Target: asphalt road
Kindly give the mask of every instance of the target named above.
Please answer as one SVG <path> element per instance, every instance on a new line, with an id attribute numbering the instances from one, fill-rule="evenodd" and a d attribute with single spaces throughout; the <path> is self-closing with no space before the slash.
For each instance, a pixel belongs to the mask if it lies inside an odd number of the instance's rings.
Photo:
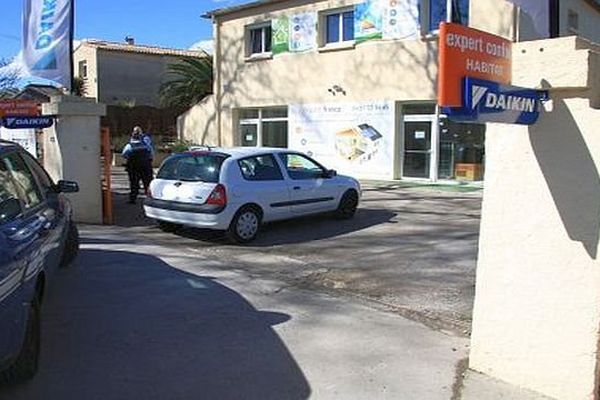
<path id="1" fill-rule="evenodd" d="M 424 323 L 431 327 L 464 335 L 469 335 L 473 303 L 482 190 L 463 192 L 446 188 L 387 183 L 363 183 L 363 200 L 355 218 L 346 222 L 320 216 L 276 223 L 265 226 L 257 240 L 246 246 L 233 246 L 226 242 L 221 234 L 193 229 L 184 229 L 174 234 L 161 233 L 143 214 L 141 205 L 126 205 L 126 181 L 124 175 L 117 171 L 114 181 L 116 192 L 115 196 L 116 222 L 138 237 L 178 249 L 183 253 L 227 262 L 231 268 L 257 276 L 282 280 L 293 286 L 341 293 L 369 299 L 375 304 Z"/>
<path id="2" fill-rule="evenodd" d="M 373 309 L 370 303 L 351 297 L 331 295 L 290 285 L 287 281 L 253 274 L 254 264 L 245 269 L 234 267 L 226 257 L 216 257 L 214 252 L 201 253 L 207 249 L 226 251 L 230 248 L 217 240 L 180 239 L 186 243 L 180 246 L 154 240 L 147 227 L 132 228 L 83 226 L 82 231 L 82 251 L 74 265 L 58 273 L 51 282 L 43 308 L 43 335 L 40 371 L 32 382 L 12 388 L 0 388 L 0 398 L 13 400 L 62 399 L 110 400 L 115 399 L 245 399 L 249 400 L 288 399 L 451 399 L 457 363 L 466 356 L 468 340 L 436 331 L 392 313 Z M 266 245 L 269 239 L 274 240 L 283 226 L 267 232 L 260 243 L 242 250 L 262 259 L 262 248 L 273 249 L 290 244 Z M 263 258 L 273 261 L 271 269 L 290 268 L 296 261 L 281 267 L 277 250 L 274 255 Z M 309 245 L 312 241 L 300 241 L 294 245 Z M 264 260 L 257 268 L 268 268 Z M 198 243 L 196 251 L 191 251 L 193 243 Z M 340 238 L 336 235 L 327 235 L 332 240 Z"/>

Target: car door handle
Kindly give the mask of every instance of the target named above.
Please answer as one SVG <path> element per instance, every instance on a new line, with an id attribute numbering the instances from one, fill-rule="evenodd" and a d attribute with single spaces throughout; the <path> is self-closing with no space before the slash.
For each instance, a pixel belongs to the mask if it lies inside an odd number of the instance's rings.
<path id="1" fill-rule="evenodd" d="M 295 186 L 294 185 L 293 190 L 301 190 L 301 187 L 299 186 Z"/>

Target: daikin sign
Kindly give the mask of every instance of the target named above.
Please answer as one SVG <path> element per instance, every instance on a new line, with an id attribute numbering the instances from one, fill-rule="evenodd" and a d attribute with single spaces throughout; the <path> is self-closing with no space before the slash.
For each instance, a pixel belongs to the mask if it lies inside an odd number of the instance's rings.
<path id="1" fill-rule="evenodd" d="M 503 85 L 495 82 L 465 77 L 463 85 L 463 107 L 451 108 L 445 108 L 444 112 L 448 114 L 450 119 L 458 121 L 491 122 L 531 125 L 538 120 L 542 104 L 548 97 L 548 93 L 544 91 L 523 88 L 507 85 Z"/>
<path id="2" fill-rule="evenodd" d="M 542 102 L 548 98 L 548 92 L 511 86 L 511 42 L 498 36 L 453 23 L 442 23 L 440 30 L 440 68 L 438 102 L 449 119 L 457 121 L 494 122 L 531 125 L 539 118 Z"/>

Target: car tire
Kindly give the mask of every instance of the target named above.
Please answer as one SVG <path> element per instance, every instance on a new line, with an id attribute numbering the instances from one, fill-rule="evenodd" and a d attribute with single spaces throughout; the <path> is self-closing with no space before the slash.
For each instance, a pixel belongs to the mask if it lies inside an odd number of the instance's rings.
<path id="1" fill-rule="evenodd" d="M 227 236 L 232 242 L 241 244 L 253 241 L 257 236 L 260 228 L 262 216 L 260 211 L 255 207 L 249 206 L 245 206 L 238 211 L 233 218 L 227 231 Z"/>
<path id="2" fill-rule="evenodd" d="M 356 212 L 358 205 L 358 195 L 356 191 L 352 190 L 347 190 L 344 194 L 341 199 L 337 209 L 334 213 L 335 218 L 340 219 L 349 219 L 353 217 Z"/>
<path id="3" fill-rule="evenodd" d="M 74 260 L 77 256 L 79 251 L 79 246 L 80 242 L 78 229 L 76 225 L 73 221 L 69 221 L 66 240 L 60 265 L 61 268 L 65 268 L 71 265 Z"/>
<path id="4" fill-rule="evenodd" d="M 29 380 L 34 377 L 38 369 L 41 331 L 40 326 L 40 300 L 37 295 L 29 305 L 28 318 L 25 336 L 22 347 L 16 359 L 11 366 L 0 374 L 0 381 L 4 384 L 13 384 L 23 382 Z"/>
<path id="5" fill-rule="evenodd" d="M 168 233 L 173 233 L 177 231 L 177 230 L 181 228 L 181 225 L 164 221 L 158 221 L 158 226 L 161 231 Z"/>

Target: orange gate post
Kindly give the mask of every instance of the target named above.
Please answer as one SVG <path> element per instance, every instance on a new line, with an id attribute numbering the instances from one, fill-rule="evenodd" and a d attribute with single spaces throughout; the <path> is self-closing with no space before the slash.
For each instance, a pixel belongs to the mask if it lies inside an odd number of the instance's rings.
<path id="1" fill-rule="evenodd" d="M 102 195 L 103 217 L 103 223 L 108 225 L 113 224 L 113 208 L 111 188 L 111 175 L 112 155 L 110 145 L 110 132 L 109 128 L 103 127 L 101 129 L 101 156 L 103 164 L 102 185 Z"/>

